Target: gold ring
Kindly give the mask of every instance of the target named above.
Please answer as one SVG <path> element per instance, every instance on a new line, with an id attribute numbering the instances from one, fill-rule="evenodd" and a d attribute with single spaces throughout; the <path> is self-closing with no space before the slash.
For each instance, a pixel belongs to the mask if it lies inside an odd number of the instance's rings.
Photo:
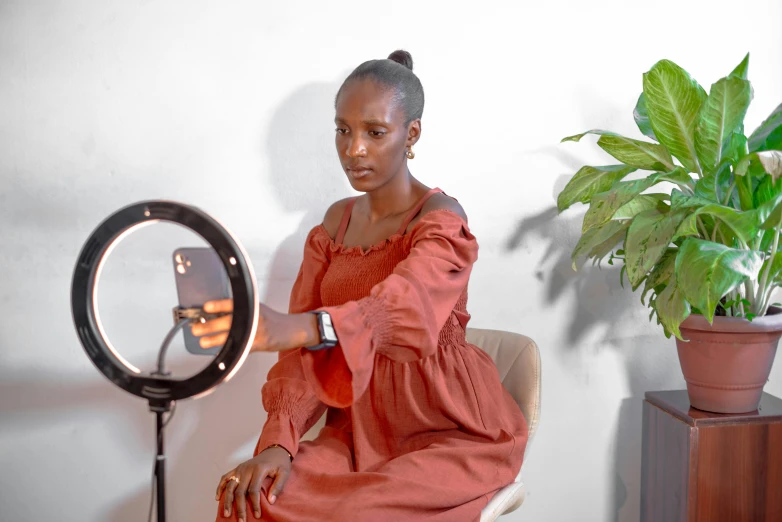
<path id="1" fill-rule="evenodd" d="M 232 476 L 228 479 L 229 483 L 231 481 L 235 481 L 237 483 L 241 482 L 240 481 L 240 479 L 236 476 Z"/>

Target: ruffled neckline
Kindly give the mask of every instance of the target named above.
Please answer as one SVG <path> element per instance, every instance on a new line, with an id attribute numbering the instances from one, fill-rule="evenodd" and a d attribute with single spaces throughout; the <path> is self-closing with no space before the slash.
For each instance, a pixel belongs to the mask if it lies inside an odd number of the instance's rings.
<path id="1" fill-rule="evenodd" d="M 425 213 L 407 233 L 395 233 L 387 238 L 369 246 L 365 249 L 360 245 L 347 246 L 342 243 L 337 243 L 329 234 L 325 227 L 322 223 L 316 226 L 315 230 L 321 234 L 328 245 L 331 253 L 342 254 L 357 254 L 364 256 L 376 251 L 381 250 L 392 244 L 408 237 L 412 237 L 417 228 L 427 222 L 426 218 L 432 214 L 439 213 L 445 213 L 454 217 L 466 228 L 469 230 L 468 224 L 459 214 L 447 209 L 434 209 Z"/>

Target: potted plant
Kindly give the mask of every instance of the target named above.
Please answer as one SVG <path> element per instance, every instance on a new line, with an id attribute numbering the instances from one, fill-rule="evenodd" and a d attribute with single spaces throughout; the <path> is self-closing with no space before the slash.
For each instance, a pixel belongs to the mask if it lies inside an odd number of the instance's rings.
<path id="1" fill-rule="evenodd" d="M 713 84 L 708 93 L 683 69 L 670 60 L 661 60 L 643 75 L 643 90 L 634 109 L 634 119 L 645 139 L 631 139 L 608 131 L 592 130 L 561 140 L 577 142 L 587 134 L 600 135 L 597 144 L 619 162 L 613 165 L 581 167 L 558 196 L 559 213 L 577 203 L 588 204 L 579 241 L 572 253 L 574 270 L 585 257 L 598 263 L 608 256 L 608 264 L 621 263 L 620 282 L 626 276 L 634 292 L 643 286 L 640 297 L 668 338 L 674 336 L 692 407 L 726 414 L 756 410 L 771 368 L 782 329 L 782 309 L 770 305 L 771 293 L 782 284 L 782 245 L 780 241 L 782 209 L 782 104 L 747 138 L 742 124 L 754 93 L 747 76 L 749 55 L 728 75 Z"/>

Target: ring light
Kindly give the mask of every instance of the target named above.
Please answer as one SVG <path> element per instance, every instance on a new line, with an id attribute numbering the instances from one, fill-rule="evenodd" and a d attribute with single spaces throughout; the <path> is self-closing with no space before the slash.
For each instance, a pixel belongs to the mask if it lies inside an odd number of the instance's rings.
<path id="1" fill-rule="evenodd" d="M 116 385 L 128 392 L 152 401 L 180 400 L 207 394 L 216 386 L 230 379 L 242 365 L 249 352 L 257 325 L 258 304 L 255 279 L 252 268 L 241 245 L 225 228 L 207 214 L 194 207 L 167 201 L 150 201 L 137 203 L 121 209 L 102 222 L 91 235 L 80 252 L 73 276 L 72 293 L 72 309 L 75 326 L 83 347 L 97 369 Z M 137 228 L 160 221 L 167 221 L 179 224 L 201 235 L 219 256 L 228 275 L 234 302 L 233 317 L 228 337 L 222 349 L 202 371 L 184 380 L 166 378 L 162 376 L 143 373 L 128 362 L 118 353 L 105 335 L 97 307 L 98 284 L 101 270 L 110 252 L 123 238 Z"/>
<path id="2" fill-rule="evenodd" d="M 148 400 L 151 410 L 157 414 L 157 450 L 156 466 L 158 521 L 165 521 L 164 464 L 162 429 L 169 420 L 163 421 L 163 413 L 168 412 L 175 401 L 208 394 L 218 385 L 229 380 L 239 369 L 248 355 L 256 333 L 259 308 L 254 272 L 245 251 L 231 233 L 209 215 L 194 207 L 174 202 L 154 200 L 135 203 L 119 210 L 104 220 L 92 233 L 85 243 L 77 259 L 72 281 L 71 298 L 72 315 L 78 336 L 88 356 L 99 371 L 114 384 L 130 393 Z M 98 285 L 101 271 L 112 249 L 126 236 L 136 229 L 161 221 L 166 221 L 182 225 L 200 235 L 218 255 L 228 275 L 234 304 L 231 326 L 225 344 L 209 364 L 198 373 L 186 379 L 174 379 L 158 372 L 144 373 L 124 359 L 115 349 L 105 334 L 97 307 Z M 161 350 L 160 361 L 167 345 L 184 322 L 180 322 L 168 335 Z"/>

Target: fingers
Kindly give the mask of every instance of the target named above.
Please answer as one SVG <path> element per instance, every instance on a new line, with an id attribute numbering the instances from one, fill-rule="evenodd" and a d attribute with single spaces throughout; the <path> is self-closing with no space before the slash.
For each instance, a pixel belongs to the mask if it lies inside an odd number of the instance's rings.
<path id="1" fill-rule="evenodd" d="M 235 474 L 235 470 L 222 476 L 217 487 L 215 501 L 219 501 L 223 489 L 224 489 L 229 478 Z"/>
<path id="2" fill-rule="evenodd" d="M 227 331 L 231 329 L 232 315 L 229 315 L 213 319 L 204 323 L 196 323 L 190 328 L 194 336 L 201 337 L 199 344 L 202 348 L 206 349 L 225 344 L 228 337 Z"/>
<path id="3" fill-rule="evenodd" d="M 228 334 L 220 334 L 215 336 L 204 337 L 199 340 L 199 344 L 201 348 L 206 349 L 212 348 L 218 346 L 224 345 L 228 338 Z"/>
<path id="4" fill-rule="evenodd" d="M 237 486 L 237 482 L 234 480 L 230 480 L 230 476 L 225 487 L 225 492 L 223 504 L 223 516 L 227 518 L 230 516 L 233 503 L 234 499 L 234 492 Z"/>
<path id="5" fill-rule="evenodd" d="M 278 469 L 274 477 L 274 481 L 269 489 L 268 499 L 271 505 L 276 502 L 277 497 L 281 494 L 286 481 L 287 481 L 289 474 L 289 468 L 283 468 Z"/>
<path id="6" fill-rule="evenodd" d="M 238 522 L 247 522 L 246 510 L 247 502 L 246 498 L 247 492 L 247 488 L 249 481 L 249 477 L 243 476 L 240 480 L 235 489 L 234 493 L 236 508 L 236 513 Z"/>
<path id="7" fill-rule="evenodd" d="M 233 312 L 233 303 L 232 299 L 224 299 L 222 300 L 218 300 L 210 301 L 204 304 L 203 308 L 205 312 L 210 313 L 229 313 Z"/>
<path id="8" fill-rule="evenodd" d="M 192 333 L 197 336 L 201 336 L 230 330 L 232 319 L 232 315 L 228 315 L 220 317 L 201 323 L 197 323 L 192 326 Z"/>
<path id="9" fill-rule="evenodd" d="M 263 481 L 267 475 L 267 471 L 263 469 L 263 472 L 254 474 L 248 488 L 248 496 L 253 513 L 256 519 L 260 519 L 261 515 L 260 501 L 261 493 L 261 489 Z"/>

